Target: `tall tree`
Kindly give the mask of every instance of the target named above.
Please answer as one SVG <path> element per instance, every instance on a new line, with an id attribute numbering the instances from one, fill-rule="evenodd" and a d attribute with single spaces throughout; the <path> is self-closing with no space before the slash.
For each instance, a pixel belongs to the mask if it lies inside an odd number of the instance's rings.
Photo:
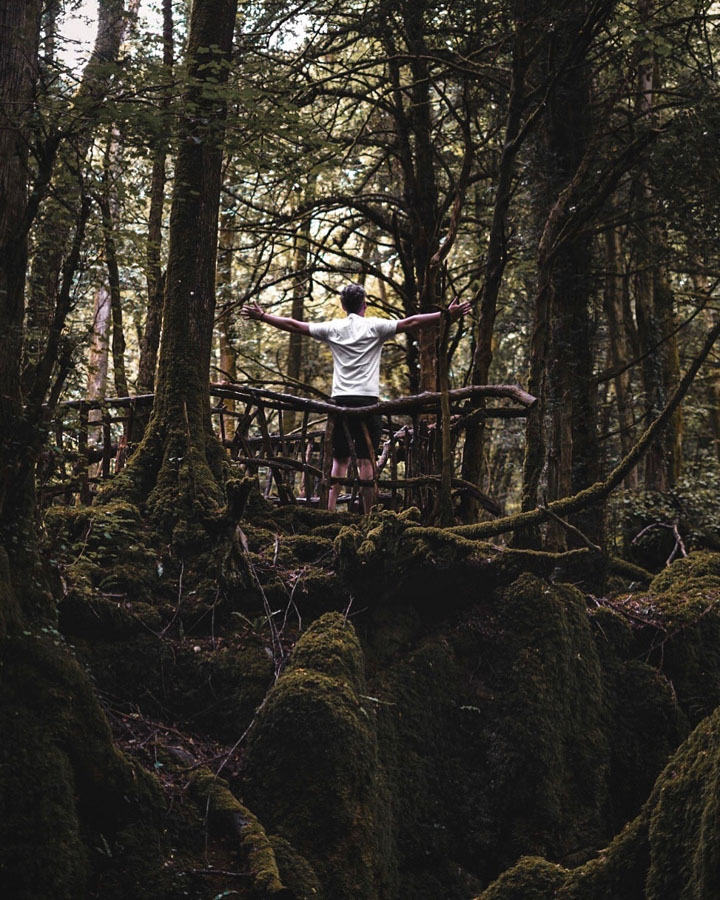
<path id="1" fill-rule="evenodd" d="M 533 90 L 526 85 L 528 69 L 540 45 L 536 30 L 531 28 L 528 4 L 523 0 L 514 5 L 514 33 L 504 138 L 496 177 L 494 202 L 485 261 L 485 276 L 480 295 L 479 309 L 471 376 L 473 384 L 488 384 L 493 353 L 494 329 L 500 288 L 507 260 L 507 224 L 512 196 L 517 156 L 534 123 L 536 116 L 532 116 L 523 124 L 523 117 L 532 101 L 532 94 L 543 96 L 543 82 Z M 462 475 L 465 480 L 480 485 L 482 480 L 484 445 L 484 422 L 480 418 L 468 426 L 463 452 Z M 466 492 L 462 499 L 461 518 L 467 522 L 475 521 L 479 509 L 477 499 Z"/>
<path id="2" fill-rule="evenodd" d="M 667 255 L 661 217 L 653 194 L 649 160 L 645 157 L 636 174 L 636 222 L 634 230 L 637 253 L 636 257 L 635 302 L 644 387 L 646 414 L 649 420 L 656 417 L 680 378 L 678 347 L 674 324 L 674 298 L 664 259 Z M 645 487 L 662 491 L 672 488 L 680 474 L 682 455 L 682 408 L 678 409 L 662 435 L 649 450 L 645 462 Z M 636 111 L 640 118 L 655 118 L 656 95 L 659 89 L 659 64 L 654 50 L 640 44 L 638 51 L 642 58 L 638 61 Z M 638 0 L 637 8 L 640 26 L 651 37 L 655 30 L 653 0 Z"/>
<path id="3" fill-rule="evenodd" d="M 224 505 L 225 453 L 211 430 L 208 386 L 215 310 L 215 275 L 224 129 L 227 105 L 226 88 L 238 0 L 196 0 L 192 8 L 187 48 L 188 75 L 179 134 L 172 205 L 161 344 L 153 413 L 141 444 L 129 464 L 112 486 L 112 494 L 127 494 L 144 506 L 159 527 L 173 534 L 177 547 L 189 548 L 220 515 Z"/>
<path id="4" fill-rule="evenodd" d="M 0 30 L 6 38 L 0 44 L 0 220 L 0 506 L 1 538 L 6 550 L 19 551 L 28 537 L 25 531 L 32 526 L 32 479 L 34 459 L 26 457 L 28 447 L 34 443 L 32 435 L 33 423 L 24 415 L 20 370 L 25 304 L 25 285 L 29 220 L 28 191 L 28 159 L 34 92 L 38 71 L 38 46 L 42 0 L 3 0 L 0 4 Z M 0 628 L 11 611 L 7 606 L 11 597 L 4 591 L 0 601 Z"/>
<path id="5" fill-rule="evenodd" d="M 536 187 L 535 212 L 539 235 L 537 289 L 531 348 L 529 389 L 539 395 L 541 403 L 528 417 L 523 486 L 523 509 L 537 506 L 541 470 L 547 463 L 547 495 L 552 500 L 578 491 L 597 481 L 599 460 L 596 439 L 596 408 L 591 329 L 593 291 L 591 234 L 583 225 L 596 212 L 604 191 L 610 191 L 616 175 L 602 188 L 588 179 L 593 129 L 591 98 L 592 76 L 588 56 L 593 39 L 612 11 L 612 0 L 602 3 L 581 3 L 561 15 L 553 2 L 545 9 L 549 21 L 558 21 L 557 27 L 549 29 L 547 55 L 542 58 L 551 85 L 538 134 L 533 170 Z M 602 528 L 602 513 L 592 508 L 582 526 L 598 541 Z M 555 540 L 562 544 L 564 536 L 555 531 Z"/>
<path id="6" fill-rule="evenodd" d="M 130 765 L 113 745 L 110 729 L 95 696 L 90 678 L 57 632 L 57 608 L 46 563 L 41 554 L 35 524 L 33 475 L 43 436 L 33 404 L 26 405 L 21 388 L 24 298 L 27 263 L 27 233 L 33 212 L 32 194 L 28 197 L 28 159 L 38 63 L 38 46 L 42 0 L 0 0 L 0 151 L 0 654 L 4 663 L 0 685 L 0 801 L 3 811 L 0 833 L 4 861 L 0 869 L 0 893 L 23 900 L 39 897 L 81 897 L 90 894 L 92 848 L 103 839 L 122 867 L 123 839 L 114 840 L 124 827 L 143 828 L 151 812 L 154 794 L 149 776 Z M 127 888 L 134 894 L 139 883 L 131 872 Z M 148 841 L 160 836 L 150 825 Z"/>
<path id="7" fill-rule="evenodd" d="M 158 139 L 152 166 L 146 256 L 147 312 L 141 341 L 137 385 L 139 393 L 153 392 L 160 334 L 164 280 L 161 262 L 162 256 L 162 226 L 165 197 L 167 150 L 166 134 L 161 134 Z M 166 114 L 171 104 L 170 82 L 174 64 L 173 12 L 171 0 L 163 0 L 162 6 L 163 18 L 163 61 L 164 75 L 167 81 L 161 100 L 161 111 Z"/>
<path id="8" fill-rule="evenodd" d="M 85 195 L 83 180 L 85 162 L 95 137 L 90 123 L 97 121 L 111 83 L 112 63 L 116 61 L 125 35 L 128 21 L 124 0 L 101 0 L 98 6 L 98 26 L 94 47 L 73 100 L 73 111 L 82 113 L 83 128 L 52 122 L 42 152 L 47 155 L 61 147 L 61 164 L 55 167 L 51 196 L 43 205 L 33 239 L 34 247 L 29 286 L 26 336 L 26 361 L 22 378 L 27 390 L 46 364 L 48 338 L 58 307 L 63 268 L 72 250 L 72 238 Z M 130 0 L 129 7 L 133 15 L 137 10 L 139 0 Z"/>

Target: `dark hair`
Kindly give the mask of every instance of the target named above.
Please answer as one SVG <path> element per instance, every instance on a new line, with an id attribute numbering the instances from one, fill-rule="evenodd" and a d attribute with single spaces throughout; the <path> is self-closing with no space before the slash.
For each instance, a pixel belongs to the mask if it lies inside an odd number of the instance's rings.
<path id="1" fill-rule="evenodd" d="M 345 286 L 340 293 L 342 305 L 346 312 L 358 314 L 364 303 L 365 303 L 366 297 L 365 289 L 359 284 L 352 283 Z"/>

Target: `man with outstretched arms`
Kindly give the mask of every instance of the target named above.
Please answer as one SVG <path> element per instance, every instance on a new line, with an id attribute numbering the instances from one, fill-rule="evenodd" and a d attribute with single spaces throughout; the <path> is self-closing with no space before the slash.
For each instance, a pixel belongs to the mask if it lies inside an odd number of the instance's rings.
<path id="1" fill-rule="evenodd" d="M 326 342 L 333 356 L 333 380 L 331 396 L 339 406 L 354 408 L 375 405 L 379 400 L 379 382 L 380 362 L 383 342 L 397 334 L 434 325 L 440 321 L 441 312 L 418 314 L 400 320 L 384 319 L 366 315 L 366 296 L 364 288 L 358 284 L 348 284 L 341 291 L 341 301 L 346 317 L 325 322 L 308 323 L 267 313 L 256 303 L 243 307 L 242 314 L 246 318 L 264 322 L 284 331 L 301 333 Z M 359 478 L 369 481 L 373 479 L 373 466 L 371 460 L 376 453 L 381 437 L 382 423 L 380 415 L 371 415 L 364 418 L 352 417 L 349 428 L 357 460 Z M 344 427 L 333 431 L 333 456 L 332 477 L 346 478 L 351 453 Z M 458 318 L 469 313 L 470 303 L 454 300 L 448 308 L 451 318 Z M 369 512 L 374 502 L 375 487 L 363 487 L 361 493 L 364 512 Z M 340 484 L 333 484 L 330 491 L 328 509 L 335 510 Z M 367 436 L 362 423 L 367 426 Z"/>

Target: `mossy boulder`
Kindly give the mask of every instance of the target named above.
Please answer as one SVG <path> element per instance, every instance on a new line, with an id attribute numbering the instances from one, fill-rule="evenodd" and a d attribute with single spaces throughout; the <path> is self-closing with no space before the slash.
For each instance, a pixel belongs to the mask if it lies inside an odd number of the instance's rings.
<path id="1" fill-rule="evenodd" d="M 98 706 L 90 681 L 57 632 L 45 627 L 7 638 L 2 645 L 2 680 L 0 688 L 0 795 L 3 811 L 0 832 L 1 857 L 0 884 L 16 900 L 36 900 L 40 897 L 74 900 L 94 892 L 102 882 L 104 899 L 171 897 L 172 888 L 162 871 L 162 816 L 165 804 L 156 783 L 144 770 L 128 762 L 113 746 L 110 729 Z"/>
<path id="2" fill-rule="evenodd" d="M 663 673 L 642 659 L 635 658 L 633 632 L 626 618 L 605 606 L 589 610 L 589 619 L 603 673 L 603 684 L 608 727 L 607 737 L 610 750 L 609 767 L 609 823 L 613 832 L 619 831 L 625 823 L 634 818 L 651 791 L 655 779 L 671 754 L 690 731 L 687 719 L 678 705 L 673 687 Z"/>
<path id="3" fill-rule="evenodd" d="M 45 525 L 52 548 L 66 567 L 72 590 L 88 595 L 94 590 L 106 595 L 126 595 L 132 600 L 151 602 L 155 591 L 161 587 L 159 572 L 160 555 L 154 548 L 157 539 L 143 520 L 137 507 L 124 501 L 115 501 L 99 507 L 54 507 L 46 512 Z"/>
<path id="4" fill-rule="evenodd" d="M 643 810 L 597 858 L 573 870 L 564 870 L 541 859 L 523 859 L 480 896 L 483 900 L 584 900 L 715 900 L 720 882 L 720 713 L 719 708 L 698 726 L 677 751 L 659 777 Z"/>
<path id="5" fill-rule="evenodd" d="M 634 604 L 649 624 L 637 635 L 637 651 L 659 668 L 673 685 L 679 704 L 693 725 L 711 713 L 720 703 L 720 553 L 700 552 L 676 561 L 653 580 L 647 594 L 635 599 Z"/>
<path id="6" fill-rule="evenodd" d="M 338 900 L 362 897 L 368 900 L 387 895 L 393 859 L 387 848 L 389 828 L 383 803 L 374 710 L 367 698 L 361 648 L 352 626 L 340 613 L 328 613 L 313 623 L 298 642 L 287 668 L 269 693 L 248 741 L 245 776 L 245 797 L 267 831 L 285 839 L 306 859 L 324 887 L 325 896 Z"/>
<path id="7" fill-rule="evenodd" d="M 131 637 L 120 641 L 74 638 L 77 652 L 90 668 L 97 686 L 106 694 L 131 704 L 153 719 L 166 720 L 169 716 L 175 723 L 183 723 L 194 732 L 203 732 L 214 739 L 234 743 L 250 723 L 273 680 L 273 661 L 262 642 L 252 637 L 232 645 L 214 649 L 210 640 L 186 639 L 182 641 L 163 640 L 143 630 Z"/>
<path id="8" fill-rule="evenodd" d="M 486 687 L 493 700 L 486 707 L 484 769 L 493 775 L 484 791 L 493 822 L 494 858 L 501 863 L 528 852 L 559 858 L 571 853 L 586 853 L 605 837 L 610 753 L 603 674 L 581 593 L 567 585 L 554 586 L 539 578 L 524 575 L 498 597 L 490 625 L 491 641 L 484 640 Z"/>

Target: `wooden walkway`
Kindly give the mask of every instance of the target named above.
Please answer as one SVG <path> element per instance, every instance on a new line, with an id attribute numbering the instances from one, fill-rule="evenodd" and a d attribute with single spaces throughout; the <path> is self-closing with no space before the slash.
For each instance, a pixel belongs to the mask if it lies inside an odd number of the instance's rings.
<path id="1" fill-rule="evenodd" d="M 441 393 L 428 393 L 381 402 L 372 407 L 348 409 L 327 401 L 228 383 L 210 385 L 214 428 L 230 457 L 231 465 L 240 472 L 258 476 L 265 497 L 280 504 L 302 503 L 325 506 L 332 481 L 347 485 L 347 494 L 341 499 L 354 509 L 361 485 L 353 452 L 348 479 L 331 479 L 333 428 L 347 428 L 350 419 L 372 412 L 381 415 L 384 426 L 381 453 L 374 465 L 380 500 L 394 510 L 417 505 L 425 514 L 431 510 L 441 483 Z M 53 438 L 39 471 L 40 502 L 91 502 L 96 487 L 122 469 L 128 453 L 126 436 L 132 433 L 135 417 L 152 406 L 154 394 L 95 401 L 77 400 L 60 404 L 52 429 Z M 515 385 L 484 385 L 449 391 L 451 446 L 456 449 L 469 422 L 475 419 L 508 419 L 525 417 L 537 400 Z M 490 513 L 500 513 L 496 503 L 452 471 L 452 491 L 471 491 Z M 453 452 L 453 469 L 459 465 Z"/>

